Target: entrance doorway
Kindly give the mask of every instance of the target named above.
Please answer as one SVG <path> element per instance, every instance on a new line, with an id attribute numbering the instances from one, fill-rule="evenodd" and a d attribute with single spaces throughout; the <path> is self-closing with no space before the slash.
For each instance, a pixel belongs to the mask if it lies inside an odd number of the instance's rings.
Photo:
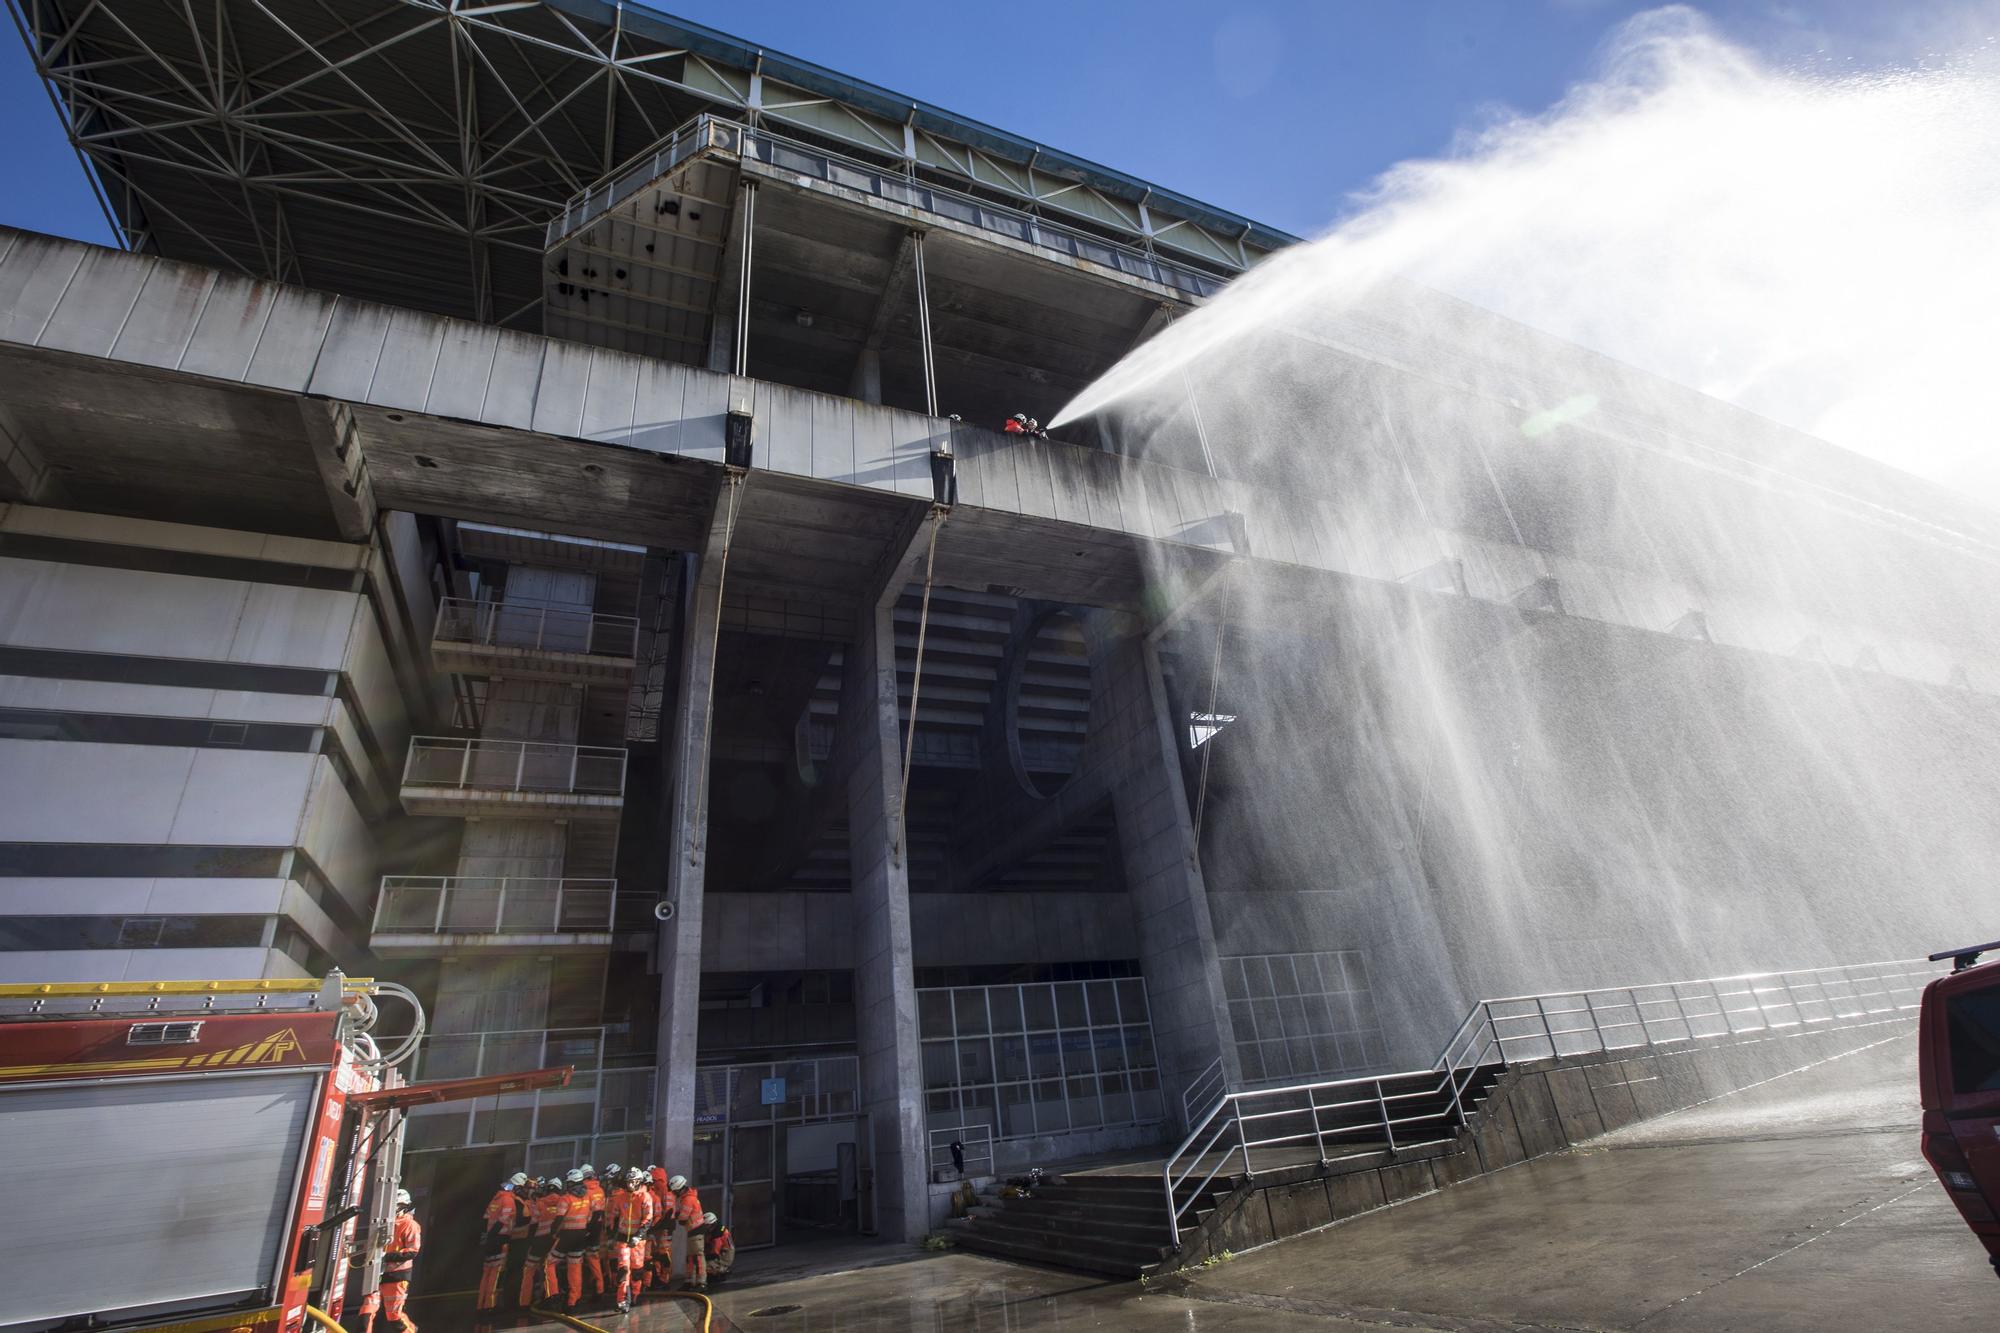
<path id="1" fill-rule="evenodd" d="M 849 1056 L 797 1061 L 706 1067 L 699 1071 L 692 1179 L 705 1204 L 730 1226 L 739 1249 L 759 1248 L 823 1235 L 873 1232 L 873 1205 L 868 1152 L 868 1118 L 854 1111 L 856 1060 Z"/>

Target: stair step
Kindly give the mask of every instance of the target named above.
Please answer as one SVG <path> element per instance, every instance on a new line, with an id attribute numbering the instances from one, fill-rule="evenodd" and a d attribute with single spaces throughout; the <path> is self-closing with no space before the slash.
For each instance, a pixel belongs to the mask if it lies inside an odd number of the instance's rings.
<path id="1" fill-rule="evenodd" d="M 1085 1252 L 1071 1247 L 1053 1246 L 1043 1243 L 1028 1243 L 971 1230 L 954 1234 L 959 1248 L 979 1253 L 1122 1278 L 1135 1278 L 1148 1269 L 1149 1265 Z"/>
<path id="2" fill-rule="evenodd" d="M 1039 1246 L 1055 1256 L 1050 1262 L 1065 1263 L 1063 1256 L 1071 1256 L 1079 1262 L 1086 1259 L 1136 1267 L 1157 1262 L 1169 1252 L 1169 1244 L 1164 1230 L 1156 1240 L 1132 1241 L 1051 1234 L 1031 1224 L 982 1221 L 954 1233 L 960 1242 L 973 1237 L 1026 1246 Z"/>

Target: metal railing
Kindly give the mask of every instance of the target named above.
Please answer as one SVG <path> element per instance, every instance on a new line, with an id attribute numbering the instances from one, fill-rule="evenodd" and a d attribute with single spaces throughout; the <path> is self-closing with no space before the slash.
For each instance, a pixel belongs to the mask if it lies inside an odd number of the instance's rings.
<path id="1" fill-rule="evenodd" d="M 656 1087 L 655 1066 L 604 1068 L 607 1030 L 602 1027 L 427 1036 L 420 1054 L 421 1078 L 442 1079 L 564 1064 L 576 1066 L 568 1087 L 513 1093 L 418 1108 L 412 1113 L 408 1151 L 502 1144 L 530 1144 L 553 1140 L 584 1140 L 649 1134 Z"/>
<path id="2" fill-rule="evenodd" d="M 376 907 L 372 932 L 443 935 L 466 934 L 519 934 L 610 933 L 616 923 L 616 880 L 595 878 L 546 878 L 499 876 L 383 876 Z"/>
<path id="3" fill-rule="evenodd" d="M 928 1131 L 929 1153 L 929 1177 L 935 1180 L 942 1169 L 955 1169 L 949 1146 L 955 1141 L 961 1145 L 966 1166 L 959 1178 L 995 1174 L 992 1127 L 984 1123 L 968 1123 L 955 1126 L 933 1127 Z M 975 1169 L 974 1162 L 984 1163 L 984 1170 Z"/>
<path id="4" fill-rule="evenodd" d="M 469 644 L 582 654 L 631 659 L 636 655 L 638 624 L 636 617 L 599 614 L 581 607 L 525 601 L 494 602 L 452 597 L 440 600 L 432 642 L 439 644 Z"/>
<path id="5" fill-rule="evenodd" d="M 549 225 L 545 244 L 550 248 L 581 230 L 636 192 L 700 152 L 717 149 L 1016 240 L 1083 259 L 1196 296 L 1207 297 L 1220 290 L 1228 279 L 1162 258 L 1153 253 L 945 187 L 933 185 L 893 169 L 878 167 L 754 127 L 704 114 L 681 126 L 661 148 L 612 180 L 578 194 Z"/>
<path id="6" fill-rule="evenodd" d="M 1183 1116 L 1181 1122 L 1185 1128 L 1192 1129 L 1198 1118 L 1204 1115 L 1228 1090 L 1222 1057 L 1218 1057 L 1188 1084 L 1183 1093 Z"/>
<path id="7" fill-rule="evenodd" d="M 627 752 L 621 747 L 600 747 L 501 739 L 412 736 L 401 785 L 419 787 L 623 796 Z"/>
<path id="8" fill-rule="evenodd" d="M 1253 1174 L 1252 1151 L 1312 1152 L 1323 1167 L 1339 1160 L 1448 1142 L 1472 1121 L 1464 1097 L 1482 1069 L 1534 1061 L 1685 1044 L 1799 1027 L 1845 1028 L 1916 1009 L 1924 984 L 1941 973 L 1938 966 L 1920 959 L 1563 992 L 1482 1001 L 1472 1007 L 1430 1069 L 1226 1093 L 1195 1123 L 1161 1169 L 1173 1243 L 1179 1245 L 1181 1221 L 1234 1159 L 1245 1175 Z"/>

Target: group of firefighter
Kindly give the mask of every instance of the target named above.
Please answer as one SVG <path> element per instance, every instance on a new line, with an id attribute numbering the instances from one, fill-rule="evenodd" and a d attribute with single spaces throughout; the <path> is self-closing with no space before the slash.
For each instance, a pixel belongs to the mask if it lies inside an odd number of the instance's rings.
<path id="1" fill-rule="evenodd" d="M 502 1281 L 518 1264 L 518 1306 L 523 1309 L 559 1301 L 564 1312 L 575 1311 L 588 1300 L 612 1299 L 624 1312 L 657 1281 L 662 1291 L 672 1284 L 672 1243 L 677 1227 L 687 1232 L 685 1279 L 689 1290 L 701 1291 L 730 1270 L 735 1260 L 734 1238 L 713 1212 L 704 1212 L 695 1189 L 683 1175 L 670 1176 L 660 1167 L 607 1167 L 602 1176 L 588 1163 L 559 1178 L 534 1179 L 520 1172 L 503 1182 L 484 1212 L 483 1265 L 476 1310 L 486 1312 L 499 1309 Z"/>

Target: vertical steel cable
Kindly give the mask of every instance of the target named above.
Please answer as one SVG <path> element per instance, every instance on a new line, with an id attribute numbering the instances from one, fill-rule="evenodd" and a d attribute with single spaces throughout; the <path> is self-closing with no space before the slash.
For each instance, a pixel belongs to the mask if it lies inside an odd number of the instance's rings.
<path id="1" fill-rule="evenodd" d="M 703 733 L 696 769 L 696 798 L 693 804 L 694 824 L 689 846 L 690 863 L 698 856 L 705 843 L 709 778 L 709 761 L 714 705 L 715 659 L 719 644 L 723 600 L 734 527 L 746 474 L 740 471 L 731 471 L 725 477 L 730 494 L 718 567 L 715 622 L 709 647 L 707 688 L 705 694 Z M 694 606 L 698 615 L 700 598 L 698 584 Z"/>
<path id="2" fill-rule="evenodd" d="M 1207 722 L 1212 729 L 1203 744 L 1193 828 L 1192 849 L 1198 860 L 1210 771 L 1211 748 L 1219 733 L 1216 710 L 1220 668 L 1228 624 L 1233 580 L 1225 578 L 1222 603 L 1212 658 L 1210 687 L 1207 708 Z"/>
<path id="3" fill-rule="evenodd" d="M 914 664 L 909 721 L 906 730 L 897 811 L 897 850 L 906 850 L 908 841 L 906 808 L 910 771 L 913 760 L 914 736 L 917 725 L 922 666 L 927 634 L 928 613 L 933 585 L 935 552 L 939 533 L 949 511 L 941 506 L 933 506 L 931 514 L 931 530 L 926 558 L 925 575 Z M 891 643 L 891 665 L 893 670 L 893 629 Z"/>

